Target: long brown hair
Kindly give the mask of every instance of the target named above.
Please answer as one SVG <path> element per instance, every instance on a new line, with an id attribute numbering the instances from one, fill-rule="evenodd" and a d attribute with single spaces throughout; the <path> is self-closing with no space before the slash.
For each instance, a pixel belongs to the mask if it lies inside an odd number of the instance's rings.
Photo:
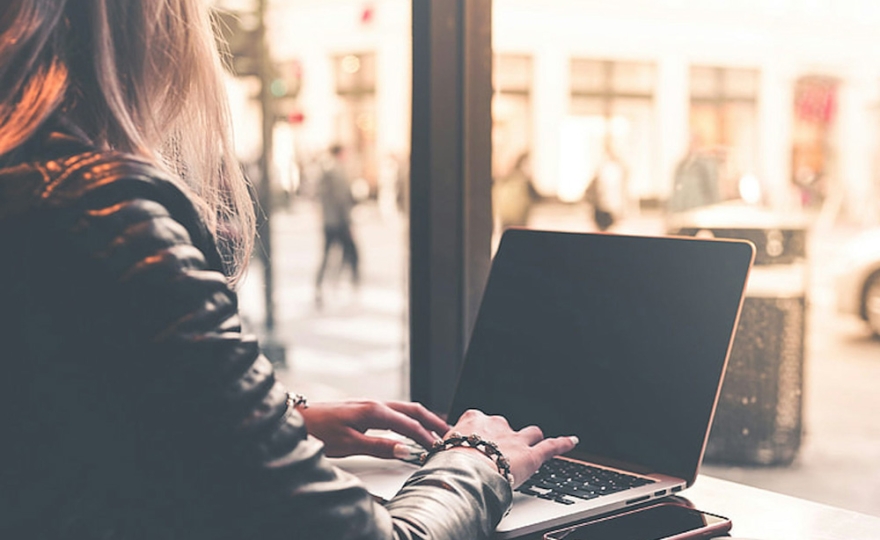
<path id="1" fill-rule="evenodd" d="M 231 250 L 229 264 L 234 282 L 241 276 L 253 245 L 254 213 L 246 182 L 234 157 L 222 70 L 205 0 L 4 0 L 0 19 L 0 156 L 27 142 L 45 120 L 61 109 L 100 146 L 146 157 L 181 180 L 180 185 L 195 198 L 208 225 Z"/>

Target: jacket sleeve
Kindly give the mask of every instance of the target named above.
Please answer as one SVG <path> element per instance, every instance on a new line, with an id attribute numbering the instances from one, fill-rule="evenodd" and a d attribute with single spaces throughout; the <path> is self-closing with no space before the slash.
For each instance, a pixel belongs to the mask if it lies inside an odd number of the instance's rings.
<path id="1" fill-rule="evenodd" d="M 217 264 L 216 250 L 189 200 L 173 184 L 137 168 L 103 174 L 103 180 L 52 195 L 64 208 L 56 221 L 68 243 L 92 269 L 93 298 L 108 315 L 99 331 L 115 337 L 105 346 L 117 357 L 107 379 L 126 393 L 120 399 L 148 445 L 159 439 L 169 441 L 169 456 L 181 463 L 177 473 L 187 475 L 205 512 L 233 538 L 424 539 L 487 539 L 511 502 L 511 487 L 489 464 L 460 452 L 445 452 L 433 457 L 386 506 L 377 504 L 354 477 L 332 466 L 325 458 L 321 442 L 307 435 L 302 416 L 285 408 L 286 390 L 276 379 L 270 362 L 262 356 L 255 340 L 242 334 L 235 295 Z"/>

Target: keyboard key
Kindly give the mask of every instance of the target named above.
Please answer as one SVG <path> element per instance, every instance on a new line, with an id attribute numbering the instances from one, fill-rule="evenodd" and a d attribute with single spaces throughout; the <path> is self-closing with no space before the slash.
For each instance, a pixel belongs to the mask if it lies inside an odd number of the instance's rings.
<path id="1" fill-rule="evenodd" d="M 558 491 L 570 496 L 576 497 L 585 500 L 593 499 L 599 496 L 596 492 L 592 491 L 567 487 L 563 487 L 558 489 Z"/>

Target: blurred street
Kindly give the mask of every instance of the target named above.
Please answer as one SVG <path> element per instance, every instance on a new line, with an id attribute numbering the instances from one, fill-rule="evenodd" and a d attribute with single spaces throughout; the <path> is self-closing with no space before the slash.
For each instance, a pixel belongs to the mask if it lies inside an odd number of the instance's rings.
<path id="1" fill-rule="evenodd" d="M 408 374 L 405 363 L 407 331 L 406 273 L 408 241 L 405 219 L 396 211 L 383 217 L 374 203 L 357 206 L 354 215 L 354 234 L 360 251 L 361 285 L 357 291 L 352 288 L 347 275 L 337 277 L 331 264 L 325 283 L 323 309 L 318 309 L 315 302 L 315 278 L 323 247 L 323 236 L 318 206 L 310 200 L 297 199 L 289 209 L 279 210 L 273 215 L 273 246 L 277 340 L 286 346 L 287 368 L 283 372 L 290 386 L 316 400 L 368 397 L 376 399 L 401 399 L 408 394 Z M 253 329 L 262 328 L 262 271 L 259 261 L 255 258 L 241 291 L 242 311 Z"/>
<path id="2" fill-rule="evenodd" d="M 313 283 L 323 242 L 317 209 L 310 200 L 296 199 L 291 206 L 273 214 L 273 238 L 277 332 L 276 339 L 286 345 L 287 367 L 279 372 L 289 386 L 317 401 L 361 396 L 379 399 L 403 399 L 408 395 L 406 270 L 408 247 L 406 221 L 397 211 L 381 212 L 376 203 L 364 203 L 355 209 L 355 233 L 361 253 L 361 286 L 354 291 L 345 275 L 339 277 L 337 287 L 328 284 L 322 310 L 315 307 Z M 880 345 L 859 322 L 837 315 L 831 274 L 838 249 L 852 231 L 838 228 L 811 232 L 810 302 L 805 365 L 805 437 L 799 456 L 792 466 L 757 468 L 704 466 L 703 473 L 795 496 L 880 516 L 880 414 L 880 393 L 874 389 L 880 378 Z M 530 227 L 588 231 L 594 227 L 584 206 L 549 203 L 537 205 L 530 219 Z M 242 310 L 249 328 L 260 329 L 263 310 L 259 263 L 254 263 L 241 290 Z M 649 214 L 622 222 L 615 232 L 657 234 L 663 230 L 659 216 Z"/>

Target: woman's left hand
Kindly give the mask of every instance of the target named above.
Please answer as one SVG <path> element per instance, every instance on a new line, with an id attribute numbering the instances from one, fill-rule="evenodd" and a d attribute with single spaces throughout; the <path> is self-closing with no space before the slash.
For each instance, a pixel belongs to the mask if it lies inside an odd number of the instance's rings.
<path id="1" fill-rule="evenodd" d="M 310 404 L 308 408 L 299 410 L 305 420 L 307 432 L 325 443 L 325 454 L 329 457 L 341 457 L 359 454 L 387 458 L 405 458 L 410 452 L 400 441 L 388 438 L 366 436 L 365 432 L 370 429 L 387 429 L 409 438 L 427 448 L 441 435 L 451 428 L 446 422 L 419 403 L 409 402 L 360 400 L 352 401 Z"/>

